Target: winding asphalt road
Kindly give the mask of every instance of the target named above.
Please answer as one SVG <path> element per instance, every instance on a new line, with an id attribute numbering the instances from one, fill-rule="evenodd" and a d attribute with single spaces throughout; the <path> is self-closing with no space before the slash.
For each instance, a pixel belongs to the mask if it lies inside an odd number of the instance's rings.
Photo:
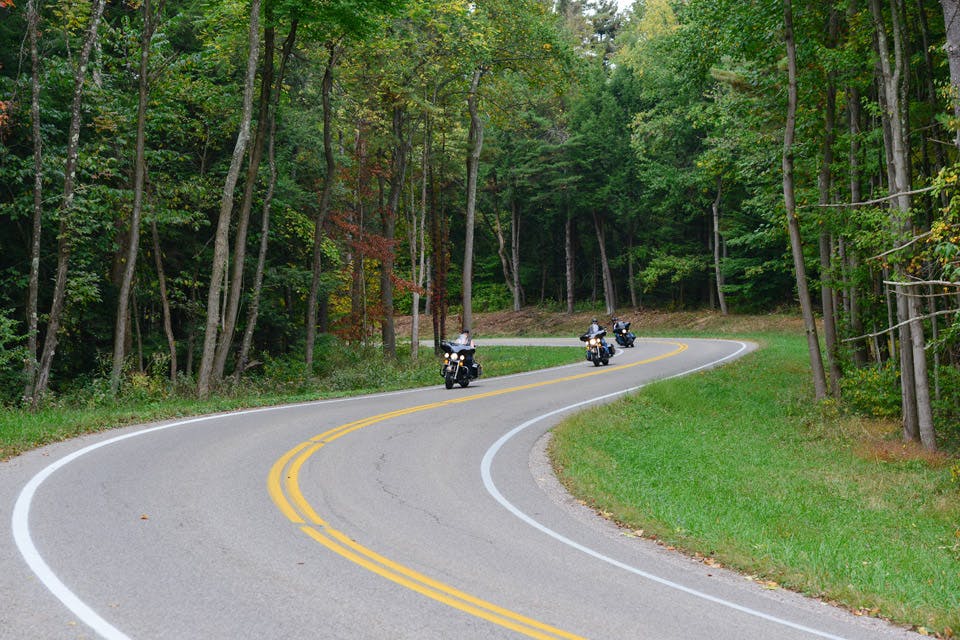
<path id="1" fill-rule="evenodd" d="M 465 389 L 427 389 L 224 414 L 122 429 L 52 445 L 0 464 L 0 514 L 8 525 L 0 538 L 0 636 L 3 640 L 102 638 L 201 640 L 572 638 L 741 639 L 910 638 L 917 635 L 780 590 L 770 590 L 744 577 L 684 557 L 617 529 L 574 501 L 557 485 L 543 454 L 548 430 L 566 415 L 588 405 L 605 402 L 650 381 L 718 366 L 753 348 L 737 341 L 639 340 L 635 349 L 621 350 L 609 366 L 596 368 L 582 359 L 566 367 L 507 377 L 484 377 Z M 580 344 L 576 341 L 528 340 L 527 344 Z"/>

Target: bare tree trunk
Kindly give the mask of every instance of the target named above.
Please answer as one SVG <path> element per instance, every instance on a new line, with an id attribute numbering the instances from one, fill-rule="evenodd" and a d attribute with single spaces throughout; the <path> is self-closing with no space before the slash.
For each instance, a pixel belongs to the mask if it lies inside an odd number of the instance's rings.
<path id="1" fill-rule="evenodd" d="M 42 159 L 42 141 L 39 103 L 40 97 L 38 39 L 39 21 L 39 0 L 29 0 L 27 7 L 27 17 L 31 62 L 31 127 L 33 147 L 34 173 L 31 246 L 28 300 L 26 312 L 28 324 L 28 356 L 26 360 L 24 373 L 25 385 L 23 395 L 23 401 L 35 407 L 35 396 L 34 391 L 37 372 L 39 273 L 42 224 L 42 194 L 43 182 Z"/>
<path id="2" fill-rule="evenodd" d="M 392 244 L 396 235 L 396 218 L 406 174 L 407 162 L 407 142 L 404 136 L 405 110 L 402 104 L 395 104 L 393 108 L 393 152 L 389 191 L 386 207 L 381 208 L 381 219 L 384 237 L 390 245 L 381 265 L 381 304 L 382 308 L 381 329 L 384 356 L 392 359 L 396 358 L 396 337 L 394 321 L 394 291 L 393 286 L 394 264 L 394 250 Z"/>
<path id="3" fill-rule="evenodd" d="M 243 111 L 240 127 L 223 191 L 215 240 L 214 253 L 207 302 L 207 317 L 204 341 L 198 380 L 198 395 L 203 399 L 210 394 L 220 311 L 221 288 L 226 270 L 230 221 L 232 214 L 235 189 L 244 155 L 249 138 L 252 114 L 253 90 L 258 56 L 260 0 L 251 0 L 251 7 L 249 37 L 249 48 L 244 86 Z"/>
<path id="4" fill-rule="evenodd" d="M 716 195 L 712 205 L 714 264 L 715 278 L 717 297 L 722 315 L 728 315 L 728 309 L 725 297 L 724 288 L 724 278 L 722 268 L 721 255 L 721 250 L 723 239 L 720 230 L 720 215 L 719 208 L 722 192 L 722 178 L 718 178 Z"/>
<path id="5" fill-rule="evenodd" d="M 147 105 L 149 96 L 149 68 L 150 50 L 157 17 L 153 15 L 150 0 L 142 0 L 143 24 L 139 76 L 139 89 L 134 167 L 133 204 L 130 221 L 130 240 L 127 244 L 127 250 L 119 295 L 114 337 L 113 361 L 110 382 L 111 395 L 117 395 L 125 354 L 125 339 L 127 332 L 128 308 L 130 300 L 132 283 L 139 251 L 140 232 L 144 193 L 146 168 L 145 153 L 146 142 L 145 138 Z M 158 11 L 162 8 L 163 2 L 161 1 Z"/>
<path id="6" fill-rule="evenodd" d="M 485 71 L 485 67 L 478 67 L 474 72 L 467 101 L 470 118 L 470 126 L 468 140 L 467 177 L 466 210 L 462 294 L 462 316 L 464 328 L 472 328 L 472 288 L 476 194 L 479 166 L 479 161 L 483 143 L 483 123 L 478 113 L 479 86 Z"/>
<path id="7" fill-rule="evenodd" d="M 960 120 L 960 0 L 940 0 L 943 11 L 946 29 L 946 39 L 945 48 L 948 58 L 950 74 L 950 99 L 955 119 Z M 960 150 L 960 128 L 954 136 L 954 144 Z"/>
<path id="8" fill-rule="evenodd" d="M 320 204 L 314 226 L 314 237 L 311 285 L 307 305 L 305 356 L 305 363 L 308 373 L 313 371 L 313 354 L 316 336 L 316 326 L 321 268 L 322 227 L 328 213 L 335 181 L 336 163 L 332 142 L 332 110 L 330 102 L 333 85 L 333 75 L 340 51 L 338 43 L 330 41 L 326 44 L 328 51 L 328 59 L 322 83 L 323 133 L 323 141 L 326 170 Z"/>
<path id="9" fill-rule="evenodd" d="M 848 157 L 850 201 L 855 206 L 862 201 L 860 165 L 860 99 L 859 90 L 853 85 L 846 87 L 848 120 L 850 143 Z M 853 334 L 858 336 L 864 334 L 864 328 L 859 299 L 859 287 L 853 282 L 849 288 L 849 309 L 850 323 Z M 853 346 L 853 359 L 856 367 L 864 367 L 868 361 L 866 345 L 863 341 L 857 341 Z M 856 272 L 859 266 L 856 250 L 850 252 L 848 267 L 851 272 Z M 852 6 L 849 10 L 854 11 Z"/>
<path id="10" fill-rule="evenodd" d="M 99 24 L 104 10 L 105 0 L 94 0 L 88 25 L 74 77 L 74 86 L 66 156 L 63 197 L 60 209 L 57 270 L 55 285 L 43 349 L 39 364 L 39 369 L 33 395 L 32 406 L 36 406 L 38 398 L 44 394 L 48 387 L 52 363 L 56 350 L 61 319 L 65 303 L 72 233 L 71 222 L 75 191 L 75 184 L 78 159 L 82 101 L 84 80 L 92 49 L 96 43 Z"/>
<path id="11" fill-rule="evenodd" d="M 616 311 L 616 303 L 612 276 L 609 265 L 605 243 L 605 238 L 603 222 L 597 212 L 593 210 L 593 220 L 600 253 L 606 315 L 610 316 Z"/>
<path id="12" fill-rule="evenodd" d="M 497 241 L 497 253 L 500 260 L 504 281 L 510 292 L 513 299 L 517 300 L 514 278 L 511 270 L 512 260 L 507 256 L 506 239 L 503 230 L 503 226 L 500 219 L 500 213 L 498 207 L 490 216 L 482 215 L 482 218 L 489 224 Z M 492 218 L 492 223 L 488 222 Z"/>
<path id="13" fill-rule="evenodd" d="M 806 332 L 816 400 L 821 400 L 827 396 L 827 386 L 815 321 L 809 292 L 802 248 L 799 221 L 797 215 L 793 179 L 793 149 L 796 121 L 797 97 L 797 64 L 796 49 L 793 32 L 792 0 L 784 0 L 784 37 L 787 53 L 789 89 L 783 153 L 783 186 L 785 205 L 799 299 Z"/>
<path id="14" fill-rule="evenodd" d="M 873 16 L 878 50 L 881 87 L 886 106 L 885 119 L 889 121 L 894 180 L 890 188 L 891 195 L 896 195 L 897 206 L 891 211 L 891 224 L 899 246 L 912 236 L 912 225 L 909 215 L 910 206 L 909 147 L 906 131 L 905 85 L 907 78 L 904 70 L 903 37 L 899 16 L 900 0 L 891 0 L 891 16 L 893 27 L 894 62 L 891 66 L 886 30 L 879 0 L 870 0 L 870 8 Z M 920 439 L 924 447 L 930 450 L 936 449 L 935 435 L 930 398 L 924 336 L 919 301 L 906 293 L 903 286 L 897 286 L 898 318 L 909 323 L 901 328 L 901 379 L 904 419 L 904 438 L 909 439 Z M 906 258 L 901 255 L 901 262 L 894 267 L 897 281 L 906 282 L 907 274 L 903 262 Z M 908 367 L 908 358 L 912 358 L 912 367 Z M 915 413 L 910 408 L 915 405 Z"/>
<path id="15" fill-rule="evenodd" d="M 258 254 L 253 283 L 251 287 L 251 300 L 240 350 L 237 360 L 236 377 L 242 376 L 247 367 L 258 317 L 269 239 L 271 209 L 277 180 L 277 174 L 275 158 L 276 118 L 287 63 L 290 57 L 298 29 L 298 23 L 295 19 L 292 23 L 282 49 L 280 69 L 272 90 L 271 107 L 268 116 L 268 137 L 267 144 L 269 179 L 262 207 L 261 222 L 261 233 Z"/>
<path id="16" fill-rule="evenodd" d="M 176 383 L 177 369 L 177 354 L 175 337 L 173 331 L 170 305 L 167 291 L 165 273 L 163 267 L 161 250 L 156 222 L 154 219 L 151 224 L 153 247 L 161 300 L 164 331 L 167 339 L 170 356 L 170 383 Z"/>
<path id="17" fill-rule="evenodd" d="M 829 388 L 832 395 L 839 397 L 841 372 L 839 361 L 839 343 L 836 325 L 836 316 L 831 278 L 832 264 L 832 242 L 828 224 L 821 224 L 821 231 L 819 235 L 820 287 L 824 336 L 829 374 Z M 836 101 L 835 72 L 829 71 L 827 81 L 824 114 L 824 134 L 821 151 L 822 161 L 818 177 L 819 203 L 824 206 L 830 203 L 833 186 L 832 170 L 833 166 L 833 147 L 835 136 L 835 105 Z M 833 9 L 830 14 L 827 48 L 835 48 L 838 28 L 838 13 Z M 822 206 L 821 211 L 826 212 L 829 208 Z"/>
<path id="18" fill-rule="evenodd" d="M 269 116 L 274 78 L 274 68 L 275 30 L 271 25 L 264 29 L 263 62 L 261 76 L 261 86 L 256 131 L 253 142 L 250 146 L 249 158 L 234 243 L 234 247 L 223 326 L 216 349 L 212 375 L 213 380 L 218 381 L 223 378 L 226 364 L 232 345 L 243 291 L 243 280 L 249 222 L 259 171 L 269 127 Z"/>
<path id="19" fill-rule="evenodd" d="M 516 201 L 515 199 L 511 197 L 511 269 L 513 284 L 512 290 L 513 294 L 513 310 L 518 311 L 522 308 L 524 295 L 520 280 L 520 217 Z"/>
<path id="20" fill-rule="evenodd" d="M 415 361 L 419 358 L 420 324 L 420 292 L 424 287 L 427 272 L 426 255 L 426 229 L 428 202 L 429 168 L 431 160 L 431 151 L 432 123 L 428 112 L 424 117 L 424 137 L 421 164 L 420 197 L 419 215 L 414 202 L 414 197 L 411 193 L 409 236 L 412 278 L 416 286 L 412 295 L 411 350 L 411 359 Z M 428 294 L 427 299 L 427 313 L 429 313 L 430 298 Z"/>
<path id="21" fill-rule="evenodd" d="M 573 220 L 572 216 L 568 211 L 565 223 L 565 242 L 566 290 L 567 313 L 572 315 L 575 311 L 575 280 L 574 265 L 573 230 Z"/>

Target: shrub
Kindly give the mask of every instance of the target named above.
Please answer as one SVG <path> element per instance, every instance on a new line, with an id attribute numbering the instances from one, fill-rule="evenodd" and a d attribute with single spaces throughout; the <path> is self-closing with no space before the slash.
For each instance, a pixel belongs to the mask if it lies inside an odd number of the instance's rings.
<path id="1" fill-rule="evenodd" d="M 876 417 L 895 417 L 901 414 L 901 401 L 899 387 L 899 372 L 893 364 L 886 363 L 882 365 L 867 367 L 848 372 L 841 380 L 841 389 L 843 398 L 847 406 L 856 412 Z"/>
<path id="2" fill-rule="evenodd" d="M 23 344 L 23 338 L 16 333 L 16 322 L 8 317 L 8 310 L 0 310 L 0 405 L 14 403 L 23 389 L 24 380 L 22 374 L 25 358 L 29 357 L 28 351 Z"/>

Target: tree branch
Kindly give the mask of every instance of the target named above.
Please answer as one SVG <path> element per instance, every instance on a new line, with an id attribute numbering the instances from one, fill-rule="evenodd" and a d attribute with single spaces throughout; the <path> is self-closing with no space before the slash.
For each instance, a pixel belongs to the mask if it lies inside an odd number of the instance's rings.
<path id="1" fill-rule="evenodd" d="M 915 195 L 925 193 L 933 190 L 937 188 L 936 186 L 931 186 L 920 189 L 899 193 L 893 194 L 877 199 L 866 201 L 847 203 L 815 204 L 798 206 L 797 209 L 822 208 L 835 208 L 854 207 L 867 206 L 882 203 L 899 197 L 905 195 Z"/>
<path id="2" fill-rule="evenodd" d="M 852 342 L 880 336 L 892 332 L 897 329 L 914 321 L 919 321 L 939 316 L 960 313 L 960 308 L 955 309 L 943 310 L 909 319 L 887 328 L 877 332 L 844 339 L 843 342 Z"/>

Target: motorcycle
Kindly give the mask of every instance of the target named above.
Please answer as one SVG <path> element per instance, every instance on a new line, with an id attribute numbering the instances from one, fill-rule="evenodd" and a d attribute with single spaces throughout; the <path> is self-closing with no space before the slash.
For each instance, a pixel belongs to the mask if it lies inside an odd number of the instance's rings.
<path id="1" fill-rule="evenodd" d="M 444 352 L 444 359 L 440 374 L 444 379 L 446 389 L 451 389 L 455 383 L 464 388 L 468 386 L 470 381 L 480 377 L 482 370 L 481 365 L 473 360 L 475 351 L 474 347 L 447 342 L 442 342 L 441 347 Z"/>
<path id="2" fill-rule="evenodd" d="M 612 347 L 605 344 L 603 339 L 606 334 L 606 330 L 601 328 L 597 331 L 584 333 L 580 336 L 580 340 L 586 343 L 586 360 L 593 362 L 594 366 L 607 365 L 612 354 Z"/>
<path id="3" fill-rule="evenodd" d="M 614 324 L 614 333 L 617 344 L 626 348 L 633 347 L 636 337 L 634 333 L 629 331 L 630 325 L 630 321 L 619 321 Z"/>

